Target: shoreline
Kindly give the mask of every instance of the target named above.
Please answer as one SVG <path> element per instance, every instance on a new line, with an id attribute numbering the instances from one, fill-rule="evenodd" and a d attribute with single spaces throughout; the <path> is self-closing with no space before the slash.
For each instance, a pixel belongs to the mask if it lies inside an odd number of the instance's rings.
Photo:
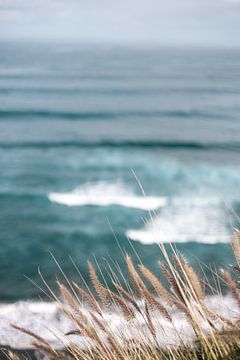
<path id="1" fill-rule="evenodd" d="M 56 302 L 44 302 L 20 301 L 10 304 L 0 304 L 0 348 L 10 347 L 10 348 L 24 351 L 34 349 L 31 345 L 32 339 L 30 336 L 14 329 L 10 325 L 11 323 L 20 327 L 26 328 L 43 337 L 56 349 L 63 349 L 70 340 L 76 343 L 83 349 L 88 347 L 86 339 L 82 336 L 65 336 L 66 333 L 74 329 L 72 322 L 66 317 L 62 313 Z M 194 341 L 194 334 L 192 329 L 186 318 L 177 309 L 171 309 L 171 314 L 174 320 L 173 325 L 168 323 L 161 316 L 155 324 L 159 331 L 159 342 L 162 347 L 170 345 L 177 345 L 179 340 L 179 334 L 176 332 L 181 332 L 183 340 L 187 343 Z M 236 318 L 238 312 L 237 305 L 235 301 L 230 294 L 224 296 L 214 295 L 206 297 L 206 303 L 219 314 L 230 320 Z M 104 318 L 108 323 L 114 332 L 120 335 L 124 333 L 127 340 L 131 338 L 131 324 L 125 321 L 116 308 L 112 310 L 104 313 Z M 139 328 L 139 331 L 135 331 L 134 335 L 134 339 L 142 341 L 146 339 L 145 335 L 147 334 L 146 324 L 143 321 Z M 143 306 L 141 299 L 138 305 Z M 137 321 L 141 323 L 141 319 L 137 319 Z"/>

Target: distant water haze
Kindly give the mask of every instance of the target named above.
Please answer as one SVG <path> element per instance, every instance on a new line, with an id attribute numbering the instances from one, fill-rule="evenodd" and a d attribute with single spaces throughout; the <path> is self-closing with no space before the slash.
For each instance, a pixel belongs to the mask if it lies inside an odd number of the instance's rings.
<path id="1" fill-rule="evenodd" d="M 5 40 L 12 39 L 54 41 L 73 41 L 89 43 L 95 42 L 100 43 L 139 43 L 152 44 L 199 45 L 240 47 L 240 29 L 239 25 L 240 5 L 240 0 L 204 0 L 200 1 L 190 0 L 173 0 L 168 2 L 161 0 L 129 0 L 115 1 L 105 0 L 101 1 L 93 0 L 88 1 L 78 0 L 45 0 L 41 1 L 35 0 L 0 0 L 0 39 Z"/>
<path id="2" fill-rule="evenodd" d="M 50 286 L 60 274 L 49 253 L 51 250 L 67 274 L 77 281 L 77 274 L 68 256 L 73 257 L 82 272 L 86 276 L 86 261 L 96 256 L 105 269 L 106 261 L 117 261 L 122 267 L 124 262 L 118 245 L 134 256 L 133 246 L 145 264 L 155 271 L 159 271 L 157 264 L 160 254 L 157 243 L 175 241 L 182 253 L 190 257 L 195 266 L 199 266 L 198 257 L 209 266 L 222 267 L 232 262 L 229 240 L 234 226 L 238 226 L 238 218 L 240 211 L 240 167 L 239 163 L 240 135 L 239 115 L 240 77 L 239 50 L 161 47 L 95 46 L 52 44 L 4 43 L 0 43 L 0 202 L 0 290 L 1 302 L 36 297 L 39 292 L 23 275 L 39 282 L 37 268 L 39 264 Z M 149 216 L 149 209 L 155 213 L 152 220 Z M 138 181 L 143 185 L 144 195 Z"/>

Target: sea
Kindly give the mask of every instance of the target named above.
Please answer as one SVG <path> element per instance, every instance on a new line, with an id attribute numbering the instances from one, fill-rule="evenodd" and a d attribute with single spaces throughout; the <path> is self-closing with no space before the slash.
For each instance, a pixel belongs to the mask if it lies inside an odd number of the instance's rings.
<path id="1" fill-rule="evenodd" d="M 159 244 L 164 244 L 168 250 L 172 245 L 189 260 L 192 265 L 210 279 L 211 273 L 234 262 L 230 242 L 231 233 L 239 226 L 240 199 L 240 50 L 227 48 L 208 48 L 97 44 L 2 42 L 0 46 L 0 302 L 44 298 L 44 280 L 53 288 L 56 280 L 65 276 L 80 283 L 85 279 L 88 283 L 87 260 L 91 261 L 106 274 L 125 268 L 124 254 L 130 254 L 137 265 L 141 262 L 159 274 L 158 260 L 162 258 Z"/>

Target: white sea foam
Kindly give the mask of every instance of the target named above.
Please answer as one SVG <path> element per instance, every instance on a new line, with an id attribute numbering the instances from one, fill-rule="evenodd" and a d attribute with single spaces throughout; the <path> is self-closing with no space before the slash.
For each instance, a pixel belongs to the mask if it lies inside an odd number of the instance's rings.
<path id="1" fill-rule="evenodd" d="M 192 241 L 211 244 L 229 242 L 229 232 L 228 225 L 226 222 L 226 215 L 224 206 L 218 198 L 196 198 L 176 198 L 168 202 L 168 205 L 156 216 L 154 220 L 150 222 L 140 229 L 132 229 L 127 231 L 127 236 L 132 240 L 138 241 L 144 244 L 148 244 L 168 242 L 187 242 Z"/>
<path id="2" fill-rule="evenodd" d="M 88 183 L 82 186 L 77 188 L 71 192 L 61 193 L 50 193 L 48 196 L 51 201 L 60 204 L 68 206 L 80 206 L 91 205 L 100 206 L 119 205 L 124 207 L 140 209 L 145 210 L 155 210 L 166 205 L 166 198 L 162 197 L 147 196 L 145 197 L 136 195 L 124 186 L 121 182 L 117 182 L 113 184 L 104 182 L 100 182 L 96 183 Z"/>
<path id="3" fill-rule="evenodd" d="M 10 323 L 26 328 L 43 337 L 55 348 L 62 348 L 68 345 L 69 341 L 77 343 L 82 348 L 87 347 L 87 340 L 82 336 L 64 336 L 64 334 L 74 329 L 74 325 L 60 310 L 56 303 L 32 302 L 20 302 L 13 304 L 0 304 L 0 345 L 5 346 L 10 346 L 17 349 L 27 349 L 32 347 L 32 338 L 28 335 L 21 332 L 17 331 L 9 326 Z M 179 333 L 181 333 L 181 340 L 186 343 L 193 341 L 195 337 L 192 327 L 184 316 L 178 310 L 169 308 L 173 319 L 173 323 L 168 322 L 158 313 L 152 317 L 156 331 L 158 343 L 162 346 L 179 345 Z M 109 326 L 112 332 L 121 340 L 135 339 L 145 343 L 151 342 L 152 338 L 147 325 L 140 314 L 136 315 L 136 319 L 130 323 L 126 321 L 118 310 L 113 308 L 107 312 L 103 313 L 103 319 Z M 239 313 L 236 301 L 229 295 L 225 296 L 211 296 L 206 299 L 206 304 L 220 315 L 230 320 L 234 320 Z M 139 300 L 138 304 L 140 308 L 144 306 L 143 302 Z M 89 317 L 89 313 L 83 307 L 83 312 Z M 99 336 L 103 335 L 99 330 Z M 204 329 L 204 323 L 202 325 Z"/>

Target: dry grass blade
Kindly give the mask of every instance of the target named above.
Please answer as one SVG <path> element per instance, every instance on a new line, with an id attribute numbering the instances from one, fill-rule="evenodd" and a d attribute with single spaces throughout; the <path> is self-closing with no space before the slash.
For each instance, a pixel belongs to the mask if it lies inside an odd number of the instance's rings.
<path id="1" fill-rule="evenodd" d="M 12 352 L 10 352 L 7 354 L 6 355 L 9 360 L 20 360 L 19 356 L 16 354 Z"/>
<path id="2" fill-rule="evenodd" d="M 240 231 L 236 229 L 231 239 L 231 241 L 234 253 L 238 263 L 239 261 L 240 263 Z"/>
<path id="3" fill-rule="evenodd" d="M 68 282 L 68 287 L 58 283 L 62 301 L 54 296 L 58 306 L 68 318 L 72 324 L 64 339 L 60 335 L 55 338 L 66 348 L 59 350 L 60 343 L 56 343 L 56 350 L 47 340 L 30 330 L 11 324 L 13 328 L 31 337 L 33 348 L 42 353 L 47 359 L 58 360 L 172 360 L 235 360 L 240 359 L 240 315 L 236 303 L 240 306 L 240 290 L 238 282 L 233 275 L 226 271 L 222 271 L 222 277 L 236 301 L 228 303 L 233 304 L 233 308 L 226 309 L 225 298 L 222 304 L 218 304 L 218 297 L 208 302 L 204 301 L 204 290 L 197 274 L 183 257 L 176 255 L 177 251 L 173 250 L 174 258 L 163 252 L 165 259 L 164 263 L 159 262 L 162 271 L 169 285 L 165 287 L 155 274 L 143 265 L 136 269 L 131 258 L 127 255 L 126 260 L 129 273 L 139 296 L 138 302 L 130 289 L 128 280 L 121 275 L 127 288 L 122 287 L 117 277 L 112 271 L 109 275 L 117 291 L 114 292 L 101 283 L 92 264 L 88 261 L 88 267 L 91 280 L 95 290 L 93 295 L 72 282 Z M 240 256 L 239 231 L 235 231 L 232 241 L 235 253 L 238 261 Z M 104 314 L 98 302 L 98 297 L 104 305 L 112 308 Z M 20 356 L 10 352 L 8 358 L 12 360 L 20 360 Z M 211 287 L 213 291 L 220 289 L 220 281 Z M 240 273 L 239 264 L 232 268 Z M 144 282 L 154 289 L 152 294 Z M 134 319 L 131 323 L 127 322 Z M 167 323 L 165 319 L 171 322 Z"/>
<path id="4" fill-rule="evenodd" d="M 168 292 L 159 280 L 148 268 L 143 265 L 140 265 L 140 269 L 145 278 L 146 278 L 153 287 L 159 296 L 163 298 L 166 301 L 168 301 L 170 296 Z"/>
<path id="5" fill-rule="evenodd" d="M 221 273 L 223 278 L 225 282 L 239 306 L 240 306 L 240 291 L 237 287 L 236 283 L 235 282 L 232 278 L 230 274 L 226 271 L 222 270 Z"/>
<path id="6" fill-rule="evenodd" d="M 187 306 L 180 301 L 178 300 L 174 300 L 173 304 L 175 305 L 177 309 L 181 311 L 186 317 L 192 326 L 194 326 L 194 321 L 192 317 L 190 312 L 189 311 Z"/>
<path id="7" fill-rule="evenodd" d="M 215 321 L 220 321 L 225 324 L 231 327 L 234 326 L 234 322 L 228 319 L 227 319 L 214 311 L 205 304 L 202 304 L 202 306 L 206 316 L 207 316 L 211 319 Z"/>
<path id="8" fill-rule="evenodd" d="M 150 331 L 154 338 L 156 338 L 156 331 L 152 321 L 151 317 L 147 303 L 147 301 L 145 301 L 145 309 L 146 317 L 148 322 L 148 326 Z"/>
<path id="9" fill-rule="evenodd" d="M 111 333 L 107 327 L 105 325 L 102 319 L 100 320 L 95 314 L 91 313 L 91 316 L 94 321 L 98 326 L 99 328 L 106 336 L 111 338 Z M 102 359 L 105 359 L 105 357 L 104 357 L 106 354 L 106 359 L 110 358 L 109 357 L 109 354 L 111 359 L 111 354 L 107 345 L 104 341 L 102 341 L 98 335 L 98 332 L 96 332 L 96 335 L 98 342 L 99 345 L 103 354 L 102 355 Z M 104 356 L 103 355 L 104 353 Z"/>
<path id="10" fill-rule="evenodd" d="M 111 345 L 112 349 L 116 354 L 117 355 L 117 359 L 122 360 L 126 360 L 124 353 L 121 351 L 121 347 L 119 345 L 113 337 L 109 335 L 107 339 L 108 339 L 109 344 Z"/>

